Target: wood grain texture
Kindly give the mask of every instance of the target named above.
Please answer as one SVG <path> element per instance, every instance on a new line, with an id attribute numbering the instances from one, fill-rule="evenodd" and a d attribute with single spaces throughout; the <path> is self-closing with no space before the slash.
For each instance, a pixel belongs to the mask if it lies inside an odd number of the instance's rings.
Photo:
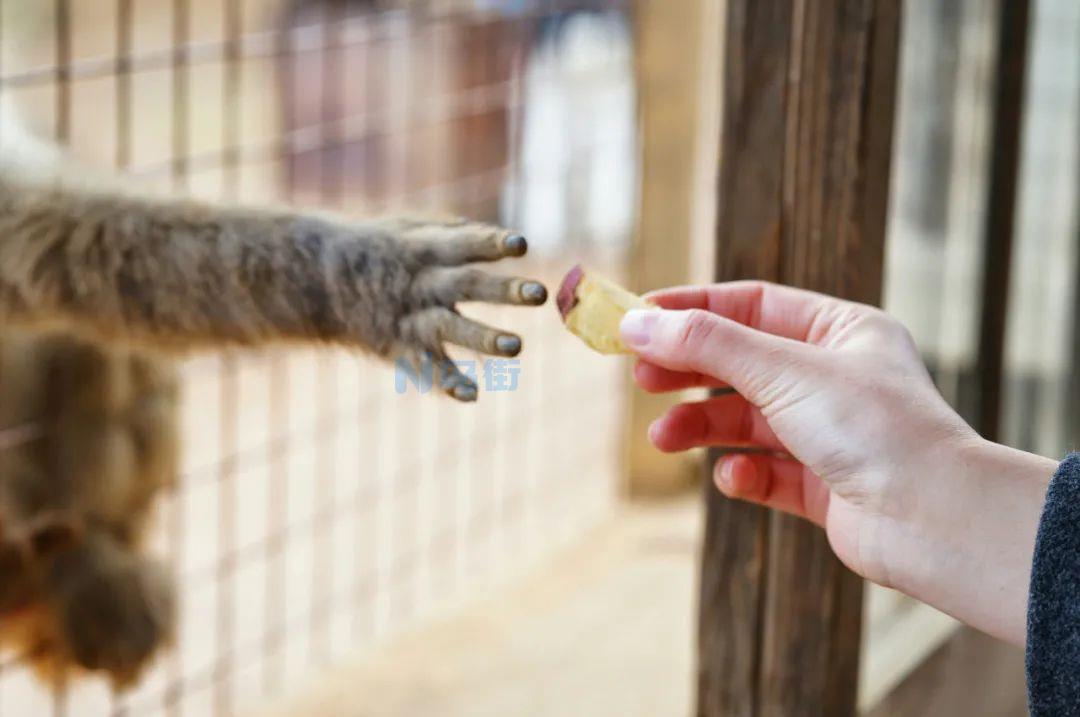
<path id="1" fill-rule="evenodd" d="M 719 280 L 755 277 L 779 280 L 781 204 L 784 170 L 785 85 L 792 15 L 790 2 L 734 0 L 728 4 L 724 73 L 720 176 L 720 198 L 717 210 L 717 268 Z M 727 501 L 712 488 L 711 469 L 719 454 L 710 450 L 706 463 L 706 523 L 699 608 L 698 715 L 756 715 L 760 652 L 762 588 L 766 565 L 768 514 L 761 508 Z"/>
<path id="2" fill-rule="evenodd" d="M 764 278 L 871 303 L 880 301 L 900 16 L 897 2 L 862 0 L 730 0 L 729 5 L 717 234 L 718 280 Z M 699 715 L 854 715 L 860 632 L 862 582 L 835 560 L 822 532 L 803 521 L 724 500 L 709 487 L 699 626 Z"/>
<path id="3" fill-rule="evenodd" d="M 757 506 L 737 504 L 722 497 L 714 487 L 710 477 L 705 480 L 706 522 L 702 554 L 703 563 L 700 584 L 698 638 L 697 714 L 702 716 L 723 715 L 746 717 L 756 714 L 758 667 L 760 648 L 762 577 L 765 568 L 767 517 L 765 510 Z M 707 462 L 711 469 L 717 457 L 711 453 Z"/>

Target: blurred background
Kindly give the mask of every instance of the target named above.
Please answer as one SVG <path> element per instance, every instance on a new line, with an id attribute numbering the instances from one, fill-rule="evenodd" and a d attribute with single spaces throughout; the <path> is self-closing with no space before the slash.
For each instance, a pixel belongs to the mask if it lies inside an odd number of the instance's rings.
<path id="1" fill-rule="evenodd" d="M 0 665 L 0 714 L 653 715 L 692 712 L 696 597 L 701 525 L 699 456 L 663 457 L 644 443 L 644 426 L 670 401 L 633 392 L 624 362 L 594 355 L 563 330 L 554 311 L 474 307 L 471 314 L 520 331 L 526 344 L 514 391 L 483 391 L 475 407 L 396 390 L 393 370 L 343 351 L 325 349 L 195 355 L 183 362 L 183 469 L 178 487 L 161 501 L 154 549 L 169 559 L 181 587 L 181 627 L 176 645 L 133 691 L 118 695 L 92 678 L 47 690 L 9 654 Z M 36 131 L 64 143 L 84 163 L 134 174 L 146 186 L 218 200 L 327 208 L 350 215 L 397 212 L 458 214 L 516 227 L 530 239 L 530 255 L 519 270 L 554 284 L 580 261 L 640 290 L 713 276 L 714 222 L 725 8 L 723 0 L 0 0 L 0 93 Z M 945 395 L 969 418 L 977 421 L 979 332 L 987 261 L 983 242 L 999 2 L 905 0 L 884 305 L 909 325 Z M 1001 438 L 1016 446 L 1055 456 L 1077 443 L 1080 372 L 1078 216 L 1080 108 L 1080 5 L 1073 0 L 1032 2 L 1018 208 L 1008 290 Z M 903 714 L 895 690 L 942 654 L 958 627 L 947 617 L 887 590 L 867 591 L 858 701 L 867 714 Z M 1024 714 L 1021 657 L 1003 655 L 1001 714 Z"/>

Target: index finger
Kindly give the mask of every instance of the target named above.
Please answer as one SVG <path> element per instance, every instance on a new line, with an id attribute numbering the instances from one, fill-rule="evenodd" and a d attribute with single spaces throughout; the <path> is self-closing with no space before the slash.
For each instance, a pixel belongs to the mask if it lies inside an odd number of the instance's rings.
<path id="1" fill-rule="evenodd" d="M 736 281 L 702 286 L 687 286 L 664 289 L 647 294 L 646 298 L 662 308 L 674 310 L 702 309 L 767 333 L 804 342 L 814 342 L 826 334 L 834 319 L 857 305 L 818 293 L 762 281 Z"/>

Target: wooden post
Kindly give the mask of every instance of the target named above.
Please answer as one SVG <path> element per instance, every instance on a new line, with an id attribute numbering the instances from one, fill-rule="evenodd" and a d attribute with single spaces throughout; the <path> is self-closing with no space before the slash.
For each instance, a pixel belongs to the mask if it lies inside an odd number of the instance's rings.
<path id="1" fill-rule="evenodd" d="M 717 222 L 717 279 L 764 278 L 871 303 L 880 299 L 895 92 L 900 13 L 897 0 L 729 0 L 726 23 L 720 180 Z M 855 712 L 861 609 L 861 582 L 833 557 L 822 531 L 802 521 L 721 498 L 709 481 L 706 487 L 707 515 L 700 598 L 698 708 L 699 715 L 849 715 Z M 706 464 L 709 472 L 717 457 L 714 453 Z"/>
<path id="2" fill-rule="evenodd" d="M 1009 279 L 1018 191 L 1018 178 L 1021 147 L 1030 10 L 1029 0 L 999 0 L 998 11 L 996 73 L 990 149 L 990 174 L 983 235 L 984 246 L 983 301 L 980 324 L 978 361 L 976 370 L 978 410 L 975 426 L 986 439 L 995 441 L 999 439 L 1004 370 L 1004 353 L 1006 320 L 1008 311 Z"/>
<path id="3" fill-rule="evenodd" d="M 693 253 L 695 206 L 712 200 L 712 196 L 702 196 L 696 174 L 700 163 L 699 130 L 708 106 L 702 80 L 709 59 L 703 20 L 715 11 L 718 0 L 643 0 L 635 5 L 636 44 L 639 105 L 641 111 L 642 181 L 637 234 L 630 266 L 630 285 L 639 292 L 690 282 L 692 274 L 691 257 Z M 635 496 L 663 495 L 688 488 L 696 483 L 699 459 L 691 454 L 663 454 L 644 439 L 649 424 L 677 401 L 678 396 L 649 394 L 636 390 L 631 391 L 628 418 L 628 492 Z"/>

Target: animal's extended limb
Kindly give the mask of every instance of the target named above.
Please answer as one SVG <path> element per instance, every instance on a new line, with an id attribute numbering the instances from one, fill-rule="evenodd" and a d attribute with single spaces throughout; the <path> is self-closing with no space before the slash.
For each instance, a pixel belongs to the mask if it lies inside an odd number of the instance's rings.
<path id="1" fill-rule="evenodd" d="M 0 317 L 9 324 L 55 324 L 91 331 L 102 338 L 135 338 L 167 349 L 226 343 L 253 345 L 279 340 L 318 340 L 362 347 L 384 357 L 426 355 L 443 367 L 442 387 L 461 400 L 475 398 L 475 386 L 445 360 L 444 342 L 504 356 L 516 355 L 522 345 L 518 337 L 473 322 L 456 313 L 455 302 L 472 300 L 537 306 L 547 299 L 543 285 L 522 279 L 492 276 L 467 265 L 525 254 L 526 240 L 494 227 L 475 223 L 389 220 L 353 223 L 330 217 L 295 212 L 230 208 L 192 201 L 149 199 L 119 192 L 73 188 L 56 181 L 25 181 L 0 175 Z"/>

